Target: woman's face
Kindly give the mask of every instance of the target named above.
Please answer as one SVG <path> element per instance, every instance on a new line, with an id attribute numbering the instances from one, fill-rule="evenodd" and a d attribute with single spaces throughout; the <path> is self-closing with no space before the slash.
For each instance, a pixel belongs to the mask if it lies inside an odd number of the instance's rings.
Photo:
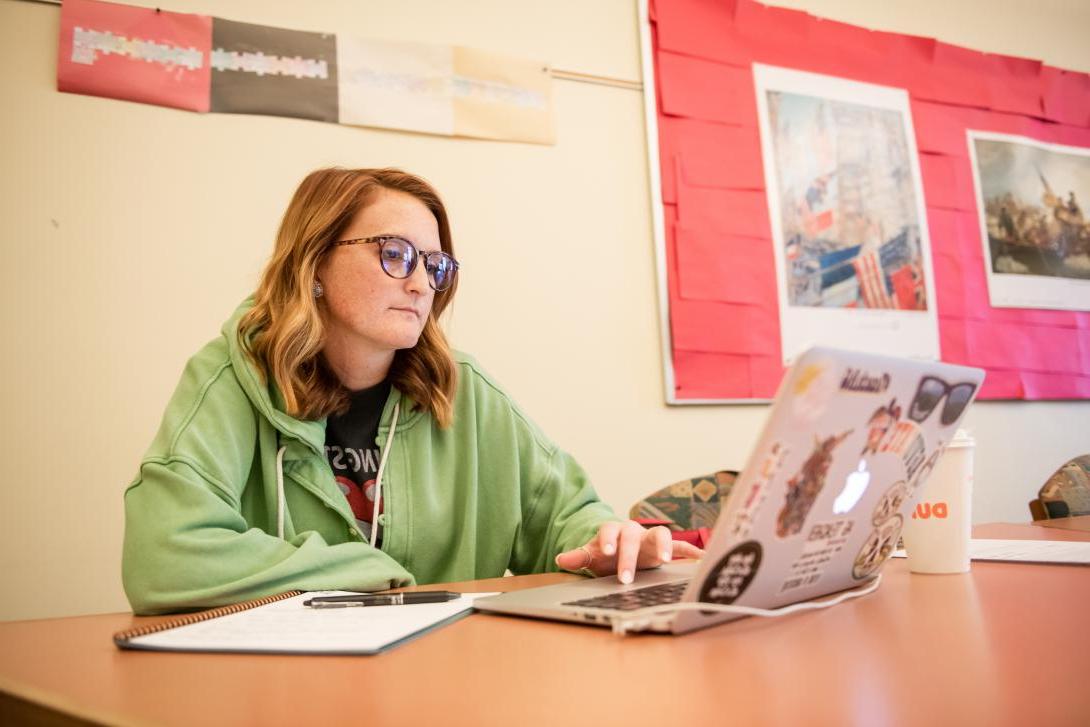
<path id="1" fill-rule="evenodd" d="M 349 358 L 387 356 L 392 360 L 394 351 L 415 346 L 430 313 L 435 293 L 429 285 L 423 261 L 419 260 L 413 273 L 405 279 L 392 278 L 380 266 L 380 245 L 376 243 L 333 246 L 317 272 L 324 291 L 323 297 L 326 327 L 326 350 L 335 349 L 340 356 Z M 358 212 L 339 239 L 345 240 L 383 235 L 398 236 L 410 241 L 421 253 L 441 250 L 437 221 L 427 207 L 413 195 L 380 187 L 371 197 L 366 206 Z"/>

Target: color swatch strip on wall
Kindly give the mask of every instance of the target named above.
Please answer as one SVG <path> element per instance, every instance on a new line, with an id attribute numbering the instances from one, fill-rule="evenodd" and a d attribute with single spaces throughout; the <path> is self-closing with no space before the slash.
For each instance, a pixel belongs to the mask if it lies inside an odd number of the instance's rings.
<path id="1" fill-rule="evenodd" d="M 674 402 L 771 399 L 782 376 L 785 356 L 778 293 L 794 284 L 796 299 L 852 309 L 934 307 L 942 360 L 986 368 L 982 397 L 994 399 L 1090 399 L 1090 90 L 1090 76 L 1030 60 L 984 53 L 925 38 L 871 30 L 747 0 L 651 0 L 650 8 L 657 102 Z M 810 183 L 795 190 L 798 204 L 780 215 L 795 217 L 803 233 L 774 246 L 775 231 L 769 201 L 770 172 L 762 155 L 762 123 L 758 111 L 754 64 L 901 90 L 906 93 L 925 205 L 921 225 L 931 244 L 924 275 L 933 275 L 934 301 L 914 281 L 917 271 L 902 263 L 865 281 L 860 263 L 845 264 L 849 254 L 861 261 L 868 247 L 807 251 L 798 236 L 820 242 L 827 229 L 859 212 L 845 211 L 849 192 L 841 185 L 839 203 L 829 203 L 837 179 L 817 169 Z M 878 229 L 865 232 L 877 238 L 883 264 L 892 233 Z M 828 104 L 825 119 L 844 110 Z"/>
<path id="2" fill-rule="evenodd" d="M 204 112 L 272 115 L 433 134 L 547 144 L 555 143 L 550 71 L 545 64 L 458 46 L 371 40 L 346 35 L 289 30 L 212 17 L 88 0 L 67 0 L 62 4 L 58 65 L 58 90 Z"/>

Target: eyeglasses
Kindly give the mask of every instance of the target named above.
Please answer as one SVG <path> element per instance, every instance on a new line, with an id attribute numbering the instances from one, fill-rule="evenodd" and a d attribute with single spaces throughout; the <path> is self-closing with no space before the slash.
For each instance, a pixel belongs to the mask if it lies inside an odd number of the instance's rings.
<path id="1" fill-rule="evenodd" d="M 380 247 L 380 263 L 384 272 L 391 277 L 398 279 L 408 278 L 415 271 L 418 261 L 422 259 L 430 286 L 436 291 L 444 291 L 452 285 L 460 265 L 451 255 L 441 251 L 421 252 L 408 240 L 395 236 L 376 236 L 337 241 L 333 245 L 371 244 L 376 242 Z"/>
<path id="2" fill-rule="evenodd" d="M 930 416 L 944 397 L 947 397 L 940 418 L 941 424 L 945 426 L 957 421 L 969 403 L 976 388 L 976 384 L 967 382 L 951 385 L 940 379 L 932 376 L 925 376 L 920 383 L 915 396 L 909 408 L 908 417 L 917 422 L 922 423 Z"/>

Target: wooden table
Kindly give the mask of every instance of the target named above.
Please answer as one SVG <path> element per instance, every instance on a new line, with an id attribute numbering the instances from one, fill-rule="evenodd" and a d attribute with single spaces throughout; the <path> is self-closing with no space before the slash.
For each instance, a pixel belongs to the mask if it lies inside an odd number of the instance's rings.
<path id="1" fill-rule="evenodd" d="M 1035 521 L 1033 524 L 1041 527 L 1080 531 L 1090 533 L 1090 515 L 1084 515 L 1080 516 L 1076 516 Z"/>
<path id="2" fill-rule="evenodd" d="M 745 619 L 680 637 L 648 635 L 617 637 L 605 629 L 481 614 L 474 615 L 385 654 L 372 657 L 265 656 L 121 652 L 110 642 L 112 632 L 150 620 L 117 614 L 0 624 L 0 724 L 101 722 L 113 724 L 196 725 L 416 725 L 711 725 L 742 724 L 843 725 L 1090 725 L 1090 636 L 1085 617 L 1090 598 L 1090 569 L 1084 567 L 977 562 L 969 574 L 930 576 L 910 574 L 903 559 L 887 565 L 883 584 L 875 594 L 824 610 L 775 619 Z M 977 526 L 977 537 L 1087 540 L 1086 533 L 1029 525 L 991 525 Z M 504 590 L 554 582 L 575 576 L 552 574 L 456 584 L 466 591 Z"/>

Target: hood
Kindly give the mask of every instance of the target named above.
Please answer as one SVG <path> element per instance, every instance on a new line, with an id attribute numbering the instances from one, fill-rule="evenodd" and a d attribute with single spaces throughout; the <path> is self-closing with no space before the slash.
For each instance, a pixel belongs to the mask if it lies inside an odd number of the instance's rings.
<path id="1" fill-rule="evenodd" d="M 242 346 L 238 332 L 239 322 L 243 315 L 253 307 L 254 301 L 252 295 L 244 301 L 224 324 L 221 330 L 228 347 L 230 360 L 240 385 L 256 410 L 283 436 L 299 440 L 317 453 L 324 455 L 325 433 L 326 422 L 324 418 L 319 420 L 305 420 L 296 418 L 286 413 L 284 400 L 278 386 L 272 380 L 266 381 L 262 373 L 254 364 Z M 423 416 L 396 387 L 391 387 L 391 393 L 384 407 L 380 425 L 380 433 L 384 433 L 388 428 L 394 404 L 402 400 L 399 429 L 408 428 Z"/>

